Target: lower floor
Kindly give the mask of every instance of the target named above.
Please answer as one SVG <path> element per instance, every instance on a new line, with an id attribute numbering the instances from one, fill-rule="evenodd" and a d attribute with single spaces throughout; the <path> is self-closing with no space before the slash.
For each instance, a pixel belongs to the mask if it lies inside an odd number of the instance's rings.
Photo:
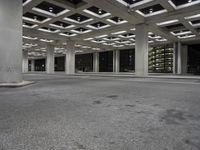
<path id="1" fill-rule="evenodd" d="M 198 79 L 167 79 L 133 78 L 81 76 L 52 75 L 42 74 L 27 74 L 22 77 L 26 80 L 35 81 L 35 84 L 19 88 L 0 88 L 0 145 L 2 149 L 9 150 L 36 150 L 76 150 L 140 150 L 200 150 L 200 97 L 199 93 L 200 83 Z"/>

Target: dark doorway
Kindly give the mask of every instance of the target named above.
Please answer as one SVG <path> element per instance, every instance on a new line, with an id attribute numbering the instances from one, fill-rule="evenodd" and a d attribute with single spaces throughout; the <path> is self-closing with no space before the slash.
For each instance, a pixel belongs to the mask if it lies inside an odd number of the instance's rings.
<path id="1" fill-rule="evenodd" d="M 199 75 L 200 73 L 200 46 L 199 44 L 197 45 L 189 45 L 188 48 L 188 73 L 197 74 Z"/>
<path id="2" fill-rule="evenodd" d="M 32 60 L 28 60 L 28 71 L 32 71 L 31 68 L 31 64 Z"/>
<path id="3" fill-rule="evenodd" d="M 65 56 L 60 56 L 62 57 L 55 57 L 55 71 L 65 71 Z"/>
<path id="4" fill-rule="evenodd" d="M 93 55 L 91 52 L 90 54 L 86 54 L 76 55 L 75 58 L 75 64 L 76 72 L 92 72 L 93 70 Z"/>
<path id="5" fill-rule="evenodd" d="M 99 72 L 113 72 L 113 51 L 109 51 L 105 52 L 100 52 L 99 55 Z"/>
<path id="6" fill-rule="evenodd" d="M 120 72 L 134 72 L 135 70 L 135 50 L 133 49 L 129 49 L 131 50 L 121 50 L 120 53 Z"/>
<path id="7" fill-rule="evenodd" d="M 35 71 L 46 71 L 46 59 L 36 59 L 35 62 Z"/>

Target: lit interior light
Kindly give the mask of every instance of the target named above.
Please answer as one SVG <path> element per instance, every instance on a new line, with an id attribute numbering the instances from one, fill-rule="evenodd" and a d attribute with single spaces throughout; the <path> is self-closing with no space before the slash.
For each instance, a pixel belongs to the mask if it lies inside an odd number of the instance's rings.
<path id="1" fill-rule="evenodd" d="M 98 36 L 94 37 L 96 38 L 103 38 L 109 36 L 106 34 Z"/>
<path id="2" fill-rule="evenodd" d="M 81 20 L 81 18 L 79 17 L 77 17 L 77 21 L 80 22 Z"/>
<path id="3" fill-rule="evenodd" d="M 49 12 L 53 13 L 51 12 L 53 12 L 53 7 L 49 7 Z"/>
<path id="4" fill-rule="evenodd" d="M 110 34 L 115 35 L 126 33 L 128 31 L 121 31 L 112 33 Z"/>
<path id="5" fill-rule="evenodd" d="M 191 35 L 179 36 L 178 37 L 179 39 L 183 39 L 195 37 L 197 36 L 192 34 Z"/>
<path id="6" fill-rule="evenodd" d="M 25 36 L 23 36 L 24 39 L 35 40 L 39 39 L 36 37 Z"/>
<path id="7" fill-rule="evenodd" d="M 124 45 L 113 45 L 113 47 L 124 47 Z"/>
<path id="8" fill-rule="evenodd" d="M 155 24 L 159 26 L 166 25 L 178 22 L 180 20 L 177 19 L 173 19 L 175 20 L 171 20 L 162 22 Z"/>
<path id="9" fill-rule="evenodd" d="M 99 50 L 101 49 L 99 48 L 92 48 L 92 50 L 100 51 Z"/>
<path id="10" fill-rule="evenodd" d="M 98 12 L 100 14 L 102 14 L 102 9 L 99 9 Z"/>
<path id="11" fill-rule="evenodd" d="M 37 16 L 34 16 L 34 20 L 37 21 Z"/>
<path id="12" fill-rule="evenodd" d="M 31 2 L 33 0 L 27 0 L 27 1 L 23 3 L 23 7 L 24 6 Z"/>
<path id="13" fill-rule="evenodd" d="M 153 8 L 149 9 L 149 13 L 153 13 L 153 9 L 151 9 Z"/>
<path id="14" fill-rule="evenodd" d="M 186 19 L 192 19 L 200 17 L 200 14 L 197 14 L 195 15 L 190 16 L 184 18 Z"/>
<path id="15" fill-rule="evenodd" d="M 82 53 L 84 51 L 82 50 L 76 50 L 75 53 Z"/>
<path id="16" fill-rule="evenodd" d="M 189 34 L 193 33 L 191 31 L 187 31 L 183 32 L 182 30 L 178 33 L 170 32 L 171 34 L 175 36 L 179 36 Z"/>

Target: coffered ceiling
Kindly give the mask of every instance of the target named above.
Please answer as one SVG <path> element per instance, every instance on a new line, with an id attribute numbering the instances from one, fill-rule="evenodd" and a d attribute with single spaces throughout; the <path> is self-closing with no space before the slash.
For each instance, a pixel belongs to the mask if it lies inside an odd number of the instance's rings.
<path id="1" fill-rule="evenodd" d="M 200 0 L 23 0 L 23 48 L 29 50 L 29 55 L 36 56 L 45 56 L 47 44 L 51 44 L 56 45 L 55 54 L 64 54 L 68 44 L 71 41 L 75 41 L 76 52 L 81 53 L 92 52 L 104 50 L 133 48 L 135 44 L 135 24 L 145 23 L 148 25 L 149 35 L 149 43 L 150 45 L 167 43 L 177 41 L 190 41 L 199 40 L 200 26 Z"/>

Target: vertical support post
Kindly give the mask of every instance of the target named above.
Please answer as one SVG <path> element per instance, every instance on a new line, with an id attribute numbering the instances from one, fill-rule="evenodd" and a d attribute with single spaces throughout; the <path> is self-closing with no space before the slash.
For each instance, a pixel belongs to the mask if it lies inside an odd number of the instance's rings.
<path id="1" fill-rule="evenodd" d="M 31 61 L 31 72 L 34 72 L 35 70 L 35 60 L 33 58 Z"/>
<path id="2" fill-rule="evenodd" d="M 65 70 L 66 74 L 70 75 L 71 74 L 75 74 L 75 48 L 74 43 L 73 41 L 69 41 L 67 44 L 66 58 L 65 61 Z"/>
<path id="3" fill-rule="evenodd" d="M 176 43 L 178 44 L 177 47 L 178 45 L 177 50 L 177 74 L 182 74 L 182 46 L 180 42 Z"/>
<path id="4" fill-rule="evenodd" d="M 23 54 L 22 63 L 22 71 L 23 73 L 27 73 L 28 71 L 28 51 L 27 50 L 23 50 Z"/>
<path id="5" fill-rule="evenodd" d="M 183 45 L 182 48 L 182 74 L 187 74 L 188 64 L 188 46 L 187 45 Z"/>
<path id="6" fill-rule="evenodd" d="M 119 73 L 119 69 L 120 59 L 120 51 L 118 50 L 114 50 L 113 53 L 113 72 L 118 73 Z"/>
<path id="7" fill-rule="evenodd" d="M 144 76 L 148 75 L 148 26 L 145 24 L 139 24 L 137 25 L 136 26 L 136 38 L 135 55 L 135 71 L 136 75 L 140 76 Z"/>
<path id="8" fill-rule="evenodd" d="M 0 83 L 17 83 L 22 82 L 22 1 L 20 0 L 0 0 Z"/>
<path id="9" fill-rule="evenodd" d="M 173 74 L 175 75 L 177 72 L 177 45 L 176 41 L 173 45 L 174 50 L 173 51 Z"/>
<path id="10" fill-rule="evenodd" d="M 100 53 L 97 52 L 93 53 L 93 72 L 97 72 L 95 73 L 99 72 L 99 54 Z"/>
<path id="11" fill-rule="evenodd" d="M 52 45 L 48 45 L 47 48 L 47 53 L 46 68 L 46 72 L 49 74 L 55 73 L 54 72 L 55 61 L 54 58 L 55 60 L 54 55 L 54 46 Z"/>

